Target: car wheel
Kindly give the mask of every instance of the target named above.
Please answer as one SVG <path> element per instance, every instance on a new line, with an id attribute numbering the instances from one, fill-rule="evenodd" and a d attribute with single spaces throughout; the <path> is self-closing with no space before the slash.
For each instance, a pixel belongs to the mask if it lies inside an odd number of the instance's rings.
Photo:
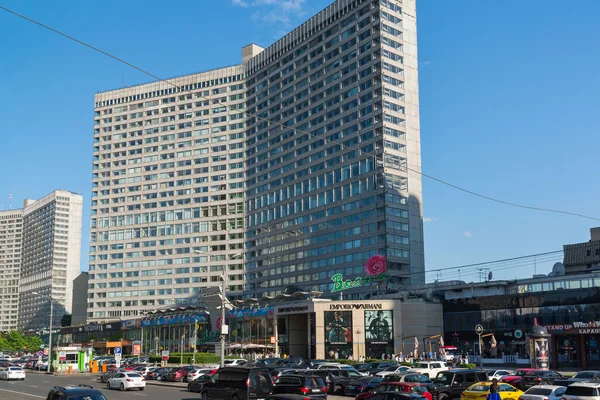
<path id="1" fill-rule="evenodd" d="M 192 392 L 191 384 L 188 384 L 187 386 L 188 392 Z"/>
<path id="2" fill-rule="evenodd" d="M 107 389 L 110 390 L 111 390 L 111 386 L 109 382 L 107 382 Z"/>
<path id="3" fill-rule="evenodd" d="M 185 377 L 181 377 L 180 382 L 182 382 L 183 383 L 185 379 Z"/>
<path id="4" fill-rule="evenodd" d="M 140 391 L 142 391 L 146 388 L 144 387 L 139 388 Z"/>
<path id="5" fill-rule="evenodd" d="M 239 400 L 238 396 L 234 395 L 232 398 L 232 400 Z"/>
<path id="6" fill-rule="evenodd" d="M 121 383 L 120 388 L 121 391 L 125 391 L 125 387 L 123 383 Z"/>
<path id="7" fill-rule="evenodd" d="M 336 394 L 342 393 L 343 395 L 343 387 L 338 385 L 335 385 L 334 388 L 333 393 Z"/>
<path id="8" fill-rule="evenodd" d="M 448 396 L 444 395 L 440 395 L 439 400 L 448 400 Z"/>
<path id="9" fill-rule="evenodd" d="M 209 400 L 209 397 L 207 392 L 204 392 L 202 395 L 202 400 Z"/>

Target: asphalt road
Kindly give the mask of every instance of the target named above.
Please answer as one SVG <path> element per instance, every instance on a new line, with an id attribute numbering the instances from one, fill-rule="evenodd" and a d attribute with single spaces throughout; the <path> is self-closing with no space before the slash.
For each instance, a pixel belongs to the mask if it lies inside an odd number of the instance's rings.
<path id="1" fill-rule="evenodd" d="M 191 393 L 186 390 L 186 384 L 170 384 L 170 386 L 158 385 L 154 383 L 149 383 L 144 391 L 133 390 L 124 392 L 117 390 L 110 390 L 106 389 L 106 384 L 101 384 L 97 376 L 85 375 L 68 375 L 58 376 L 42 374 L 28 373 L 25 381 L 0 381 L 0 400 L 25 400 L 46 399 L 48 393 L 53 386 L 77 385 L 82 384 L 89 385 L 101 391 L 108 400 L 199 400 L 200 396 L 196 393 Z M 327 400 L 351 400 L 351 397 L 335 396 L 330 395 Z"/>

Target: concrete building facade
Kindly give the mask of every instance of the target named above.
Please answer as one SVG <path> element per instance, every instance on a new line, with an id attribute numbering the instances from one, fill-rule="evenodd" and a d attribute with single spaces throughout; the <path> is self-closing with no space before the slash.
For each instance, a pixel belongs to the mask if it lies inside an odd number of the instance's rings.
<path id="1" fill-rule="evenodd" d="M 564 245 L 564 268 L 566 274 L 572 274 L 587 273 L 600 270 L 600 227 L 590 229 L 590 239 L 588 242 Z"/>
<path id="2" fill-rule="evenodd" d="M 18 329 L 19 288 L 22 246 L 23 215 L 22 210 L 9 210 L 5 211 L 0 211 L 0 332 L 5 331 L 10 331 Z"/>
<path id="3" fill-rule="evenodd" d="M 80 260 L 82 217 L 82 195 L 58 189 L 39 200 L 26 200 L 23 212 L 23 237 L 19 297 L 19 327 L 23 329 L 38 329 L 50 326 L 50 300 L 45 296 L 51 296 L 55 299 L 53 325 L 59 326 L 61 317 L 66 313 L 70 314 L 72 309 L 73 281 L 80 272 Z"/>
<path id="4" fill-rule="evenodd" d="M 246 198 L 248 217 L 246 293 L 250 297 L 274 296 L 293 285 L 307 291 L 322 291 L 328 297 L 333 286 L 331 278 L 337 273 L 350 280 L 364 274 L 365 261 L 377 254 L 387 256 L 388 285 L 405 285 L 424 282 L 424 265 L 418 83 L 415 1 L 338 0 L 247 62 Z M 344 299 L 361 299 L 373 292 L 371 287 L 363 286 L 344 292 Z"/>
<path id="5" fill-rule="evenodd" d="M 89 275 L 88 272 L 81 272 L 73 282 L 73 289 L 71 323 L 72 326 L 85 324 L 87 320 L 87 308 L 88 286 Z"/>
<path id="6" fill-rule="evenodd" d="M 244 213 L 244 165 L 245 100 L 243 68 L 239 65 L 171 79 L 167 82 L 158 82 L 96 94 L 95 99 L 95 113 L 91 236 L 89 278 L 88 321 L 104 320 L 116 317 L 136 317 L 141 312 L 178 304 L 192 303 L 203 287 L 220 285 L 221 276 L 225 270 L 228 293 L 231 298 L 241 297 L 243 281 Z"/>

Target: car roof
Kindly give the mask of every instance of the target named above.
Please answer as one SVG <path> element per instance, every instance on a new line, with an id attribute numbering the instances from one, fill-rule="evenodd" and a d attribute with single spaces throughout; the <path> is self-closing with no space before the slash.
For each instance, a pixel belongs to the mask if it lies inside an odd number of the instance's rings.
<path id="1" fill-rule="evenodd" d="M 550 389 L 553 390 L 560 388 L 565 388 L 565 386 L 553 385 L 537 385 L 532 388 Z"/>
<path id="2" fill-rule="evenodd" d="M 52 390 L 65 392 L 67 394 L 90 395 L 103 394 L 99 390 L 95 389 L 91 386 L 87 385 L 81 385 L 79 386 L 54 386 Z"/>

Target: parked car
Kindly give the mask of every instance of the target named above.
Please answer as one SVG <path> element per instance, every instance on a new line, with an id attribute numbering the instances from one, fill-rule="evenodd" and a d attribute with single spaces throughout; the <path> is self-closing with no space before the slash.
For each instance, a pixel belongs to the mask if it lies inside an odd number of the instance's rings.
<path id="1" fill-rule="evenodd" d="M 316 399 L 327 400 L 327 388 L 321 377 L 314 375 L 286 375 L 276 379 L 273 385 L 272 394 L 295 394 L 302 395 L 310 399 Z"/>
<path id="2" fill-rule="evenodd" d="M 384 392 L 382 393 L 378 393 L 374 395 L 369 398 L 371 400 L 426 400 L 426 397 L 422 396 L 418 394 L 411 393 L 393 392 Z"/>
<path id="3" fill-rule="evenodd" d="M 165 367 L 158 371 L 161 371 L 154 374 L 153 380 L 164 381 L 168 380 L 167 379 L 167 376 L 171 370 L 179 368 L 177 367 Z"/>
<path id="4" fill-rule="evenodd" d="M 538 385 L 528 389 L 525 393 L 520 396 L 520 400 L 561 400 L 563 395 L 566 391 L 566 387 L 562 386 L 550 385 Z"/>
<path id="5" fill-rule="evenodd" d="M 226 359 L 224 362 L 225 366 L 237 366 L 246 364 L 249 361 L 245 359 Z"/>
<path id="6" fill-rule="evenodd" d="M 526 375 L 532 371 L 534 371 L 534 369 L 528 368 L 521 368 L 516 370 L 513 374 L 506 376 L 502 377 L 500 381 L 510 384 L 515 387 L 523 390 L 520 385 L 522 377 Z"/>
<path id="7" fill-rule="evenodd" d="M 268 366 L 275 363 L 277 361 L 282 359 L 280 358 L 263 358 L 265 359 L 260 359 L 256 361 L 255 362 L 255 366 Z"/>
<path id="8" fill-rule="evenodd" d="M 206 383 L 212 382 L 212 375 L 205 374 L 207 375 L 202 375 L 197 378 L 193 380 L 188 382 L 187 389 L 190 392 L 201 393 L 203 390 Z"/>
<path id="9" fill-rule="evenodd" d="M 429 377 L 435 377 L 440 372 L 449 370 L 448 366 L 444 362 L 438 361 L 422 361 L 414 364 L 414 367 L 410 369 L 412 371 L 420 373 Z"/>
<path id="10" fill-rule="evenodd" d="M 349 382 L 347 386 L 345 387 L 344 394 L 348 396 L 356 396 L 361 393 L 370 391 L 379 385 L 382 381 L 382 377 L 363 377 Z"/>
<path id="11" fill-rule="evenodd" d="M 265 400 L 309 400 L 306 396 L 294 394 L 277 394 L 273 395 L 273 394 L 268 396 Z"/>
<path id="12" fill-rule="evenodd" d="M 137 367 L 135 367 L 133 371 L 134 371 L 142 375 L 142 376 L 146 378 L 147 374 L 149 373 L 152 368 L 151 367 L 139 366 Z"/>
<path id="13" fill-rule="evenodd" d="M 383 362 L 377 362 L 371 363 L 371 367 L 369 371 L 367 372 L 371 375 L 375 375 L 379 372 L 384 370 L 390 367 L 396 366 L 399 364 L 395 361 L 387 361 Z"/>
<path id="14" fill-rule="evenodd" d="M 211 375 L 216 372 L 216 369 L 200 368 L 196 368 L 188 372 L 186 381 L 189 382 L 193 381 L 199 377 L 205 375 Z"/>
<path id="15" fill-rule="evenodd" d="M 82 385 L 76 386 L 69 385 L 65 386 L 56 386 L 51 389 L 47 396 L 47 399 L 76 400 L 82 399 L 93 400 L 107 400 L 105 396 L 99 390 L 95 389 L 91 386 L 87 385 Z"/>
<path id="16" fill-rule="evenodd" d="M 600 383 L 596 382 L 576 382 L 568 386 L 562 398 L 564 400 L 600 400 Z"/>
<path id="17" fill-rule="evenodd" d="M 370 399 L 376 394 L 386 392 L 392 392 L 403 393 L 407 395 L 414 394 L 420 397 L 424 397 L 428 400 L 432 400 L 432 394 L 428 392 L 427 388 L 422 385 L 414 383 L 398 382 L 391 382 L 387 383 L 383 383 L 374 388 L 369 391 L 361 393 L 356 396 L 356 400 Z"/>
<path id="18" fill-rule="evenodd" d="M 600 371 L 581 371 L 571 378 L 557 379 L 554 381 L 554 385 L 563 386 L 569 386 L 571 383 L 589 381 L 600 381 Z"/>
<path id="19" fill-rule="evenodd" d="M 554 381 L 565 378 L 561 374 L 555 371 L 549 370 L 533 370 L 527 374 L 522 377 L 520 384 L 522 390 L 526 390 L 533 386 L 545 384 L 546 385 L 554 385 Z"/>
<path id="20" fill-rule="evenodd" d="M 196 370 L 199 367 L 193 366 L 183 366 L 185 367 L 174 368 L 167 373 L 166 379 L 167 381 L 178 382 L 186 382 L 187 380 L 187 375 L 192 371 Z"/>
<path id="21" fill-rule="evenodd" d="M 8 366 L 10 367 L 6 367 L 0 368 L 0 380 L 24 380 L 26 376 L 25 372 L 21 367 L 13 366 Z"/>
<path id="22" fill-rule="evenodd" d="M 488 370 L 489 379 L 490 381 L 495 378 L 499 381 L 505 376 L 509 376 L 514 373 L 513 372 L 513 371 L 502 369 L 499 369 L 495 370 Z"/>
<path id="23" fill-rule="evenodd" d="M 140 374 L 131 372 L 119 372 L 107 381 L 107 387 L 109 389 L 118 388 L 122 391 L 133 389 L 135 388 L 140 390 L 144 390 L 146 386 L 146 382 L 144 378 Z"/>
<path id="24" fill-rule="evenodd" d="M 399 374 L 407 372 L 412 369 L 411 368 L 406 366 L 393 366 L 381 371 L 376 373 L 375 375 L 378 376 L 383 377 L 387 375 L 395 374 Z"/>
<path id="25" fill-rule="evenodd" d="M 460 398 L 462 392 L 472 385 L 479 382 L 488 382 L 489 377 L 485 370 L 467 369 L 453 369 L 451 370 L 439 372 L 433 380 L 434 385 L 432 386 L 431 391 L 434 400 L 450 400 Z"/>
<path id="26" fill-rule="evenodd" d="M 327 370 L 327 376 L 325 382 L 327 386 L 327 392 L 334 394 L 343 394 L 347 385 L 352 381 L 362 377 L 362 375 L 356 371 L 352 370 L 341 369 L 337 369 Z"/>
<path id="27" fill-rule="evenodd" d="M 425 386 L 429 389 L 433 388 L 435 385 L 431 379 L 424 375 L 411 372 L 401 374 L 395 374 L 384 376 L 382 382 L 384 383 L 393 382 L 397 382 L 418 383 Z"/>
<path id="28" fill-rule="evenodd" d="M 260 400 L 264 399 L 271 394 L 273 385 L 271 376 L 266 368 L 258 367 L 233 366 L 221 368 L 214 374 L 209 382 L 205 383 L 201 393 L 202 400 L 217 399 Z"/>
<path id="29" fill-rule="evenodd" d="M 492 382 L 486 381 L 488 382 L 479 382 L 475 384 L 470 386 L 465 390 L 462 393 L 460 397 L 461 400 L 480 400 L 487 397 L 489 395 L 490 389 Z M 506 383 L 499 383 L 499 394 L 502 400 L 518 400 L 523 393 L 522 391 Z"/>
<path id="30" fill-rule="evenodd" d="M 118 369 L 114 368 L 109 370 L 108 370 L 100 376 L 100 381 L 103 383 L 107 383 L 109 379 L 110 379 L 120 372 L 125 372 L 125 370 L 123 369 Z"/>

